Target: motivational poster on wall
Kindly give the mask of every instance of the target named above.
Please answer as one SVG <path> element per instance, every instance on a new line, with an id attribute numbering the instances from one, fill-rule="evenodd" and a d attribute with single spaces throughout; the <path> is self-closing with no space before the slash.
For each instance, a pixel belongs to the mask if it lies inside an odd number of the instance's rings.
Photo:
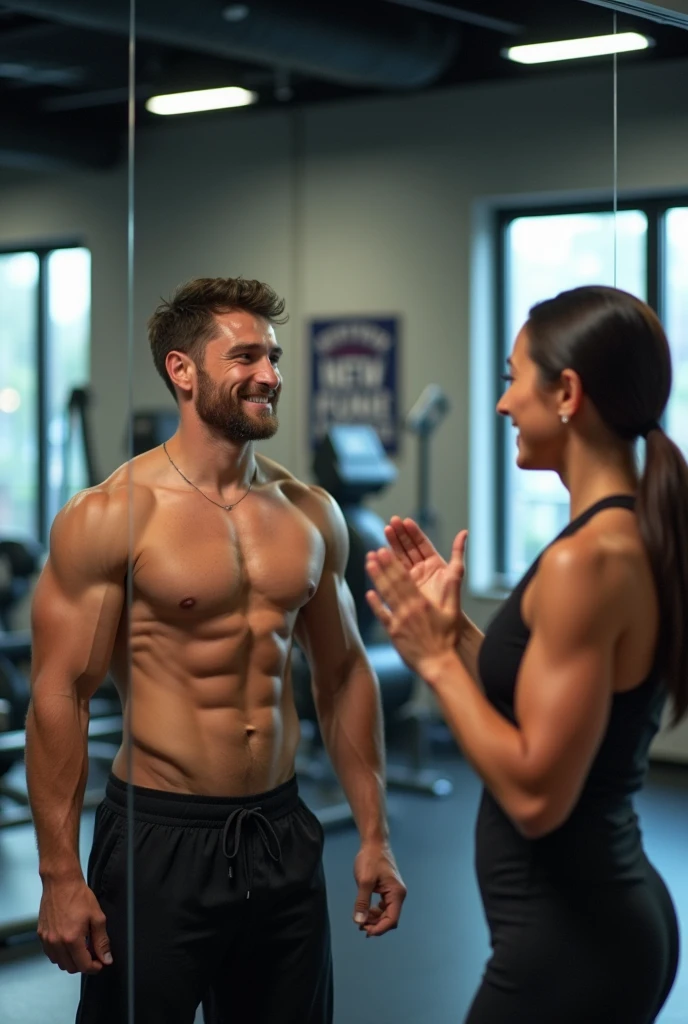
<path id="1" fill-rule="evenodd" d="M 310 444 L 315 447 L 333 424 L 366 424 L 375 428 L 388 454 L 394 454 L 398 448 L 399 319 L 395 317 L 345 317 L 347 318 L 311 320 L 309 327 L 311 358 L 310 418 Z"/>

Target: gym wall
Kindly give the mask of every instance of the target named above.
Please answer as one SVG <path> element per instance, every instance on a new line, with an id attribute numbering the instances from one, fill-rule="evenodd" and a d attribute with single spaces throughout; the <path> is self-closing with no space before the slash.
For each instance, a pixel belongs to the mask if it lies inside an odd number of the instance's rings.
<path id="1" fill-rule="evenodd" d="M 310 454 L 306 449 L 306 319 L 314 315 L 395 312 L 403 317 L 402 407 L 407 409 L 427 382 L 437 381 L 450 393 L 453 409 L 434 440 L 433 500 L 439 512 L 443 548 L 468 518 L 469 365 L 472 221 L 475 204 L 488 197 L 550 197 L 609 194 L 612 180 L 612 73 L 568 74 L 405 97 L 322 105 L 298 112 L 249 112 L 167 122 L 137 135 L 136 168 L 135 407 L 170 406 L 171 399 L 151 366 L 144 324 L 160 297 L 192 275 L 240 275 L 264 278 L 287 297 L 292 320 L 278 332 L 286 353 L 280 433 L 263 449 L 305 478 L 309 475 Z M 76 239 L 91 248 L 93 259 L 93 373 L 95 446 L 104 474 L 122 462 L 127 411 L 126 228 L 126 167 L 111 173 L 0 174 L 0 246 Z M 688 187 L 688 62 L 620 67 L 619 170 L 621 193 Z M 414 511 L 415 447 L 408 437 L 399 456 L 400 481 L 375 503 L 382 515 Z M 476 598 L 467 600 L 468 611 L 482 624 L 495 605 Z"/>

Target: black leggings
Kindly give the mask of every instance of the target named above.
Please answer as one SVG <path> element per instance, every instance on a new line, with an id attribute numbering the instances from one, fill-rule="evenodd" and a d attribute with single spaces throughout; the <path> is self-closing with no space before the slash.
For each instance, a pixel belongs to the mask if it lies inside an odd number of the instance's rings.
<path id="1" fill-rule="evenodd" d="M 679 934 L 674 908 L 665 884 L 648 861 L 644 882 L 602 885 L 537 898 L 491 908 L 498 921 L 492 928 L 493 955 L 487 966 L 485 976 L 464 1024 L 652 1024 L 667 999 L 676 975 L 679 956 Z"/>
<path id="2" fill-rule="evenodd" d="M 332 974 L 329 924 L 322 859 L 323 831 L 317 818 L 300 799 L 295 778 L 272 792 L 249 798 L 211 798 L 165 793 L 134 786 L 133 858 L 134 862 L 134 1024 L 191 1024 L 202 999 L 211 1024 L 330 1024 L 332 1017 Z M 105 914 L 114 963 L 95 976 L 84 976 L 76 1024 L 125 1024 L 127 1020 L 127 786 L 112 776 L 97 814 L 88 878 Z"/>

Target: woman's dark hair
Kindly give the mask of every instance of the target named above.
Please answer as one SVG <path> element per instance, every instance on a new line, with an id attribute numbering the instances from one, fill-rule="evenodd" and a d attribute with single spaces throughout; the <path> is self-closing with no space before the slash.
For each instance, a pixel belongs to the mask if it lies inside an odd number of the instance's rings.
<path id="1" fill-rule="evenodd" d="M 259 281 L 240 278 L 198 278 L 180 286 L 171 299 L 162 301 L 148 322 L 149 340 L 155 366 L 171 394 L 176 398 L 176 392 L 167 372 L 165 364 L 168 353 L 172 351 L 183 351 L 202 367 L 205 345 L 217 332 L 216 315 L 237 310 L 255 314 L 274 324 L 287 321 L 284 315 L 285 303 L 270 286 Z"/>
<path id="2" fill-rule="evenodd" d="M 636 503 L 638 523 L 649 556 L 657 588 L 661 624 L 657 655 L 659 670 L 663 673 L 673 704 L 675 724 L 688 712 L 688 493 L 688 464 L 677 446 L 658 426 L 670 395 L 672 376 L 670 348 L 663 328 L 653 309 L 632 295 L 612 287 L 590 286 L 573 289 L 532 307 L 526 327 L 530 356 L 537 365 L 544 384 L 556 384 L 565 368 L 576 372 L 588 397 L 609 429 L 630 443 L 641 436 L 646 438 L 646 458 Z"/>

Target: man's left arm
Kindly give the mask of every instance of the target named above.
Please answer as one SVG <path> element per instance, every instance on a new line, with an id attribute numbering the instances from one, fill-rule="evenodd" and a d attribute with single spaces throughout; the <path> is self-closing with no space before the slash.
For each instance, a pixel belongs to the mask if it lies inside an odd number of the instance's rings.
<path id="1" fill-rule="evenodd" d="M 406 891 L 390 849 L 385 800 L 385 761 L 382 711 L 378 683 L 367 656 L 357 625 L 354 602 L 345 578 L 349 550 L 347 528 L 340 509 L 329 495 L 319 488 L 311 488 L 311 501 L 317 503 L 313 509 L 326 546 L 324 566 L 316 594 L 300 612 L 294 633 L 309 662 L 313 694 L 323 741 L 348 800 L 361 837 L 361 849 L 357 857 L 354 872 L 359 889 L 353 918 L 368 935 L 380 935 L 397 926 Z M 382 897 L 378 907 L 370 907 L 371 896 L 376 892 Z"/>

